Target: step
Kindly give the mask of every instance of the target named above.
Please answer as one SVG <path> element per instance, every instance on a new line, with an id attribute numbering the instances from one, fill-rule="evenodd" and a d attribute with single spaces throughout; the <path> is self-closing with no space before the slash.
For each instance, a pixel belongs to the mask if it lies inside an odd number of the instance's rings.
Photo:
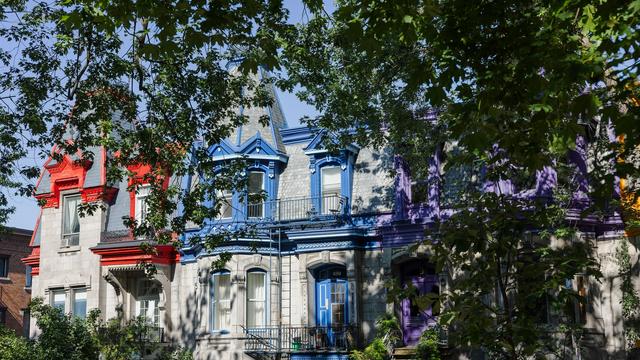
<path id="1" fill-rule="evenodd" d="M 399 348 L 395 348 L 393 353 L 392 355 L 392 359 L 414 359 L 416 351 L 415 347 L 403 347 Z"/>

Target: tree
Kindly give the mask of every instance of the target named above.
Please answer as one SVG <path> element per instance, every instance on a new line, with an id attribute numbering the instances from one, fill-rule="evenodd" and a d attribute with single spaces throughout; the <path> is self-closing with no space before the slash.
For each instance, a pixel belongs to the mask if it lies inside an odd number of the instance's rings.
<path id="1" fill-rule="evenodd" d="M 39 172 L 33 168 L 18 170 L 18 161 L 29 147 L 41 148 L 46 154 L 53 145 L 52 157 L 57 160 L 66 154 L 78 155 L 80 161 L 92 161 L 97 148 L 104 147 L 109 154 L 107 178 L 112 182 L 129 176 L 127 166 L 134 164 L 148 164 L 155 170 L 148 178 L 154 190 L 149 200 L 150 215 L 142 225 L 129 218 L 131 228 L 160 242 L 170 242 L 172 233 L 181 233 L 188 222 L 199 223 L 216 215 L 220 206 L 218 199 L 221 189 L 242 189 L 245 182 L 232 163 L 220 173 L 211 165 L 206 147 L 197 144 L 214 144 L 227 137 L 236 126 L 246 120 L 237 108 L 269 104 L 273 99 L 264 86 L 270 80 L 258 81 L 248 75 L 260 66 L 267 69 L 277 65 L 276 33 L 286 26 L 286 12 L 279 1 L 230 1 L 223 4 L 210 4 L 200 1 L 132 1 L 102 2 L 88 1 L 34 2 L 14 0 L 2 3 L 0 37 L 8 46 L 3 48 L 0 58 L 3 66 L 0 82 L 3 94 L 2 119 L 2 158 L 0 172 L 0 183 L 5 190 L 0 195 L 0 224 L 11 210 L 6 201 L 6 189 L 21 187 L 26 194 L 33 190 L 15 179 L 19 171 L 33 178 Z M 189 192 L 184 192 L 177 183 L 163 190 L 161 184 L 167 176 L 179 176 L 194 174 L 217 181 L 202 182 Z M 170 216 L 181 202 L 185 209 L 179 217 Z M 218 236 L 204 240 L 211 247 L 221 240 Z M 228 72 L 228 62 L 236 62 L 239 71 Z M 219 205 L 212 207 L 201 206 L 206 198 Z M 82 209 L 89 214 L 97 205 L 87 204 Z"/>
<path id="2" fill-rule="evenodd" d="M 452 195 L 445 199 L 453 212 L 445 212 L 427 238 L 434 241 L 435 259 L 452 277 L 441 320 L 450 325 L 459 344 L 485 348 L 496 358 L 516 359 L 557 350 L 544 347 L 551 342 L 533 307 L 545 304 L 561 309 L 580 300 L 580 295 L 561 285 L 578 273 L 599 278 L 598 265 L 587 242 L 576 241 L 576 223 L 566 221 L 568 210 L 582 209 L 582 216 L 608 214 L 616 203 L 617 178 L 638 179 L 638 165 L 615 158 L 632 159 L 638 144 L 638 107 L 628 106 L 637 93 L 638 65 L 636 19 L 640 3 L 569 1 L 408 1 L 344 0 L 331 15 L 319 7 L 311 7 L 311 19 L 283 36 L 283 60 L 288 76 L 279 83 L 290 89 L 301 85 L 300 98 L 315 105 L 322 114 L 308 121 L 315 126 L 329 130 L 344 142 L 356 142 L 361 145 L 390 146 L 410 164 L 413 179 L 427 179 L 426 188 L 439 186 Z M 557 179 L 550 192 L 529 197 L 526 190 L 536 187 L 536 174 L 550 174 Z M 572 154 L 589 156 L 589 173 L 580 172 Z M 559 317 L 569 336 L 581 327 L 566 316 Z M 440 173 L 431 155 L 438 153 L 446 160 Z M 611 134 L 624 135 L 624 149 L 612 139 Z M 589 186 L 580 186 L 581 178 L 589 178 Z"/>

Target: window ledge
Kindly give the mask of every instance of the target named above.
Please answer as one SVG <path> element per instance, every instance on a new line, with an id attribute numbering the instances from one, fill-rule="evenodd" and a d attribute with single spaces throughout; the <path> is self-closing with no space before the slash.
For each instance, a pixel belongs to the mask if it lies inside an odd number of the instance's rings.
<path id="1" fill-rule="evenodd" d="M 0 282 L 11 282 L 11 279 L 8 277 L 0 277 Z"/>
<path id="2" fill-rule="evenodd" d="M 77 252 L 81 250 L 80 246 L 68 246 L 70 247 L 60 248 L 58 251 L 58 253 L 68 253 Z"/>

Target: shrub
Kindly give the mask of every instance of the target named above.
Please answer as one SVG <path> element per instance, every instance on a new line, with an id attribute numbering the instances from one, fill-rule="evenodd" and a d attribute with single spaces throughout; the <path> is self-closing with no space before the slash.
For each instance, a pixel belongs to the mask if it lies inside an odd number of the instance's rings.
<path id="1" fill-rule="evenodd" d="M 0 359 L 7 360 L 27 360 L 32 359 L 33 344 L 25 338 L 16 335 L 14 331 L 6 328 L 0 324 Z"/>
<path id="2" fill-rule="evenodd" d="M 390 357 L 384 344 L 382 340 L 376 337 L 373 342 L 366 347 L 363 351 L 354 350 L 350 355 L 350 360 L 388 360 Z"/>
<path id="3" fill-rule="evenodd" d="M 421 360 L 441 360 L 438 342 L 439 338 L 439 334 L 437 328 L 432 327 L 427 330 L 422 334 L 419 342 L 416 348 L 416 359 Z"/>

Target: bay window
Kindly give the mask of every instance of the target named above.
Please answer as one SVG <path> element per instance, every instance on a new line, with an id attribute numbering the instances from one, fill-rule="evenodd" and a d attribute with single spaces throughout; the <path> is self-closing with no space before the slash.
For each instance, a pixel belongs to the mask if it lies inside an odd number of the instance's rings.
<path id="1" fill-rule="evenodd" d="M 266 316 L 267 312 L 266 299 L 267 290 L 266 281 L 266 273 L 263 271 L 251 271 L 247 273 L 247 304 L 246 308 L 247 324 L 246 324 L 248 328 L 266 326 Z"/>
<path id="2" fill-rule="evenodd" d="M 231 277 L 229 272 L 220 272 L 212 275 L 211 298 L 211 326 L 213 330 L 227 330 L 230 328 L 231 316 Z"/>

